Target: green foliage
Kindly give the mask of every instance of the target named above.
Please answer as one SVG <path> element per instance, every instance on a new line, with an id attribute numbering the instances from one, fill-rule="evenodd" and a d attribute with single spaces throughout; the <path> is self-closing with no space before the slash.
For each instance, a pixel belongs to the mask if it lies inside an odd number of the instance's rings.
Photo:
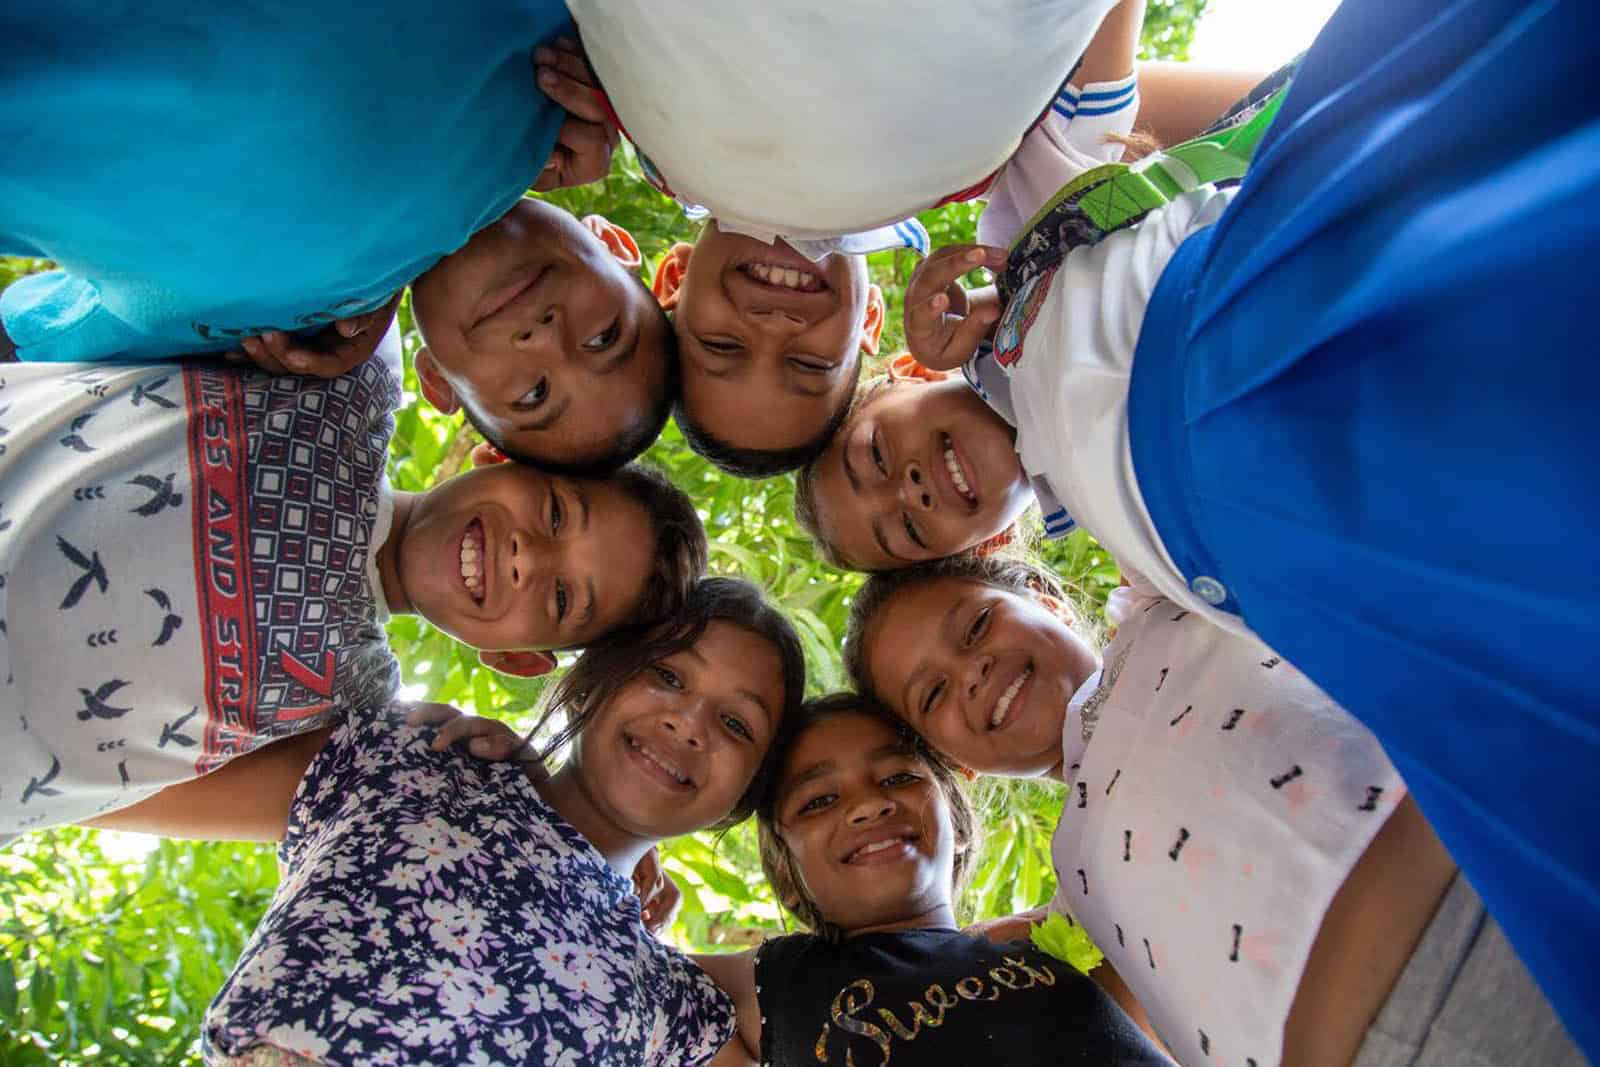
<path id="1" fill-rule="evenodd" d="M 1070 922 L 1061 915 L 1052 913 L 1042 923 L 1033 925 L 1030 932 L 1030 938 L 1035 946 L 1044 952 L 1069 964 L 1086 975 L 1104 960 L 1104 955 L 1088 937 L 1082 927 Z"/>
<path id="2" fill-rule="evenodd" d="M 271 850 L 260 846 L 159 842 L 128 835 L 67 829 L 38 834 L 0 853 L 0 1064 L 172 1064 L 197 1062 L 197 1034 L 202 1013 L 272 894 L 278 876 Z M 751 482 L 725 476 L 686 447 L 671 424 L 647 456 L 695 499 L 711 540 L 711 570 L 745 576 L 763 585 L 796 625 L 804 643 L 812 695 L 844 684 L 838 652 L 851 597 L 861 579 L 823 565 L 793 518 L 793 477 Z M 785 923 L 762 876 L 753 828 L 747 824 L 723 835 L 696 834 L 663 847 L 663 864 L 682 889 L 684 903 L 672 937 L 687 948 L 744 947 Z M 1060 790 L 1048 784 L 995 779 L 974 787 L 988 840 L 959 908 L 962 921 L 1023 911 L 1047 902 L 1055 889 L 1048 840 L 1061 811 Z M 510 679 L 482 667 L 475 653 L 413 617 L 401 616 L 388 625 L 408 696 L 442 701 L 526 728 L 546 681 Z M 391 483 L 401 491 L 419 491 L 467 466 L 476 433 L 422 403 L 411 363 L 419 341 L 406 303 L 400 313 L 406 352 L 405 407 L 398 414 L 390 464 Z M 693 241 L 699 227 L 641 181 L 633 154 L 624 148 L 606 181 L 549 198 L 580 215 L 598 211 L 631 230 L 645 255 L 644 277 L 674 241 Z M 1082 532 L 1041 549 L 1090 616 L 1096 616 L 1119 579 L 1115 562 Z M 1205 0 L 1150 0 L 1142 54 L 1154 58 L 1184 58 Z M 890 305 L 883 352 L 903 348 L 900 308 L 916 258 L 904 250 L 870 256 L 869 271 Z M 974 240 L 979 204 L 959 204 L 920 215 L 936 245 Z M 0 257 L 0 288 L 48 263 Z"/>

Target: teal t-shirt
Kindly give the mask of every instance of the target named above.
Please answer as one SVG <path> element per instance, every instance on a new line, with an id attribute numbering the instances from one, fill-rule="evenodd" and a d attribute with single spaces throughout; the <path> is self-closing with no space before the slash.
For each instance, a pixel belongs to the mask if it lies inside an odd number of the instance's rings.
<path id="1" fill-rule="evenodd" d="M 0 319 L 24 360 L 63 361 L 158 358 L 234 347 L 237 338 L 271 329 L 305 329 L 374 308 L 511 206 L 540 172 L 564 115 L 535 85 L 530 51 L 571 27 L 561 0 L 492 0 L 459 5 L 400 0 L 382 5 L 291 2 L 247 5 L 181 2 L 153 5 L 23 0 L 0 12 L 0 252 L 51 258 L 61 269 L 21 279 L 0 295 Z"/>

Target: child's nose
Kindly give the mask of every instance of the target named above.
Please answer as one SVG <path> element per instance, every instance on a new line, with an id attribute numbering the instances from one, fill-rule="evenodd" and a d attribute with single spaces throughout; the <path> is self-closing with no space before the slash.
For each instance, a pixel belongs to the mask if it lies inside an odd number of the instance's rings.
<path id="1" fill-rule="evenodd" d="M 973 658 L 969 665 L 966 690 L 969 699 L 976 698 L 992 671 L 995 663 L 994 656 L 985 654 Z"/>
<path id="2" fill-rule="evenodd" d="M 901 488 L 901 498 L 906 507 L 924 511 L 932 510 L 934 503 L 931 481 L 928 475 L 916 460 L 908 460 L 904 466 Z"/>
<path id="3" fill-rule="evenodd" d="M 561 318 L 559 309 L 552 307 L 541 310 L 534 318 L 524 321 L 512 336 L 512 346 L 518 351 L 534 353 L 551 354 L 560 350 L 562 341 Z"/>

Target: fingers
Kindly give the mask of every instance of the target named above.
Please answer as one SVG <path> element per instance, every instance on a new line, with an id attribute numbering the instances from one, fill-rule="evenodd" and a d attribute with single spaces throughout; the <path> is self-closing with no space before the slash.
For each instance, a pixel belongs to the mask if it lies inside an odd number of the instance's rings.
<path id="1" fill-rule="evenodd" d="M 462 715 L 462 712 L 450 705 L 434 703 L 418 703 L 404 720 L 408 725 L 419 726 L 432 726 L 447 722 Z"/>
<path id="2" fill-rule="evenodd" d="M 463 715 L 444 722 L 440 727 L 430 747 L 435 751 L 442 751 L 464 741 L 467 750 L 472 756 L 491 761 L 503 761 L 513 759 L 523 752 L 525 747 L 524 739 L 503 722 L 479 716 Z"/>
<path id="3" fill-rule="evenodd" d="M 542 54 L 559 57 L 547 63 L 540 59 L 537 69 L 537 81 L 542 92 L 572 116 L 591 123 L 604 124 L 609 117 L 606 107 L 597 92 L 598 87 L 581 57 L 575 57 L 563 52 L 541 49 L 536 52 L 536 60 Z"/>
<path id="4" fill-rule="evenodd" d="M 918 265 L 907 291 L 907 301 L 911 300 L 914 290 L 931 296 L 943 292 L 968 272 L 983 267 L 997 271 L 1004 267 L 1007 254 L 1004 249 L 980 245 L 951 245 L 940 248 Z"/>
<path id="5" fill-rule="evenodd" d="M 604 178 L 609 170 L 611 152 L 615 144 L 614 133 L 609 127 L 569 116 L 558 133 L 558 138 L 544 169 L 533 187 L 536 192 L 590 183 Z"/>
<path id="6" fill-rule="evenodd" d="M 397 291 L 384 306 L 359 316 L 338 320 L 333 324 L 337 333 L 348 340 L 374 330 L 380 335 L 386 331 L 398 308 L 402 293 Z"/>
<path id="7" fill-rule="evenodd" d="M 280 375 L 292 372 L 282 361 L 278 352 L 286 350 L 281 333 L 270 333 L 256 337 L 248 337 L 240 339 L 240 346 L 246 358 L 258 368 L 271 374 Z M 273 338 L 276 348 L 268 346 L 268 338 Z"/>

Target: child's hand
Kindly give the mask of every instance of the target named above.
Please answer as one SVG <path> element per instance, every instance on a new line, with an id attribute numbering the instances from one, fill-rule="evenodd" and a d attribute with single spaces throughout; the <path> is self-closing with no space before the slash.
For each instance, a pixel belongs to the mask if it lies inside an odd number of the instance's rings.
<path id="1" fill-rule="evenodd" d="M 518 761 L 531 761 L 537 758 L 530 743 L 505 723 L 489 718 L 464 714 L 451 706 L 439 704 L 421 704 L 407 716 L 406 724 L 417 726 L 438 726 L 436 735 L 430 746 L 433 751 L 443 751 L 460 742 L 465 742 L 465 751 L 478 758 L 491 762 Z"/>
<path id="2" fill-rule="evenodd" d="M 370 358 L 394 318 L 402 294 L 398 291 L 384 306 L 366 314 L 338 320 L 309 338 L 299 338 L 285 332 L 276 331 L 240 340 L 241 350 L 227 353 L 227 358 L 236 362 L 248 360 L 261 369 L 273 374 L 295 373 L 324 378 L 334 378 L 349 372 Z"/>
<path id="3" fill-rule="evenodd" d="M 633 885 L 641 903 L 641 916 L 646 929 L 653 935 L 658 936 L 670 926 L 681 906 L 681 890 L 660 866 L 658 850 L 652 847 L 637 864 L 633 876 Z"/>
<path id="4" fill-rule="evenodd" d="M 908 349 L 920 364 L 933 370 L 955 370 L 971 357 L 999 317 L 998 298 L 992 286 L 969 292 L 958 282 L 961 276 L 977 268 L 1002 269 L 1007 258 L 1004 249 L 977 245 L 953 245 L 940 248 L 917 266 L 905 294 L 904 326 Z"/>
<path id="5" fill-rule="evenodd" d="M 552 47 L 542 46 L 534 51 L 538 84 L 547 96 L 569 113 L 558 132 L 556 145 L 532 189 L 540 192 L 597 181 L 608 175 L 611 155 L 621 137 L 605 105 L 597 83 L 577 43 L 562 37 Z"/>

